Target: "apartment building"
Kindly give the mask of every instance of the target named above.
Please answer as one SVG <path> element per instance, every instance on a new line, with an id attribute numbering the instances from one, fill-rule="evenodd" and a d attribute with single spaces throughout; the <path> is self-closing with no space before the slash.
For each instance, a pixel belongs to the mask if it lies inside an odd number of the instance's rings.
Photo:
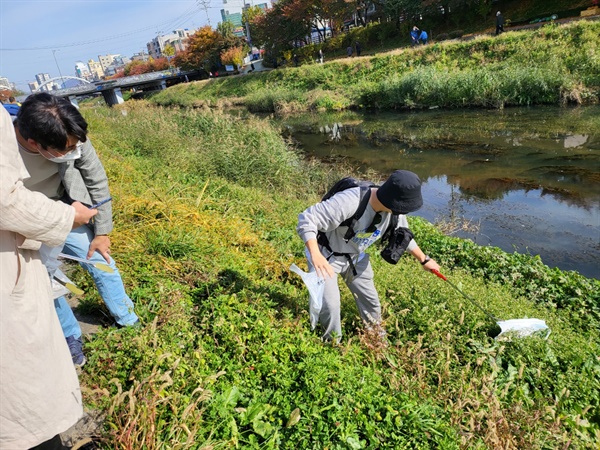
<path id="1" fill-rule="evenodd" d="M 154 58 L 162 58 L 165 47 L 172 46 L 175 48 L 175 52 L 183 51 L 186 47 L 187 38 L 193 34 L 196 30 L 182 29 L 176 29 L 172 33 L 163 35 L 158 35 L 151 41 L 147 43 L 148 54 Z"/>
<path id="2" fill-rule="evenodd" d="M 76 77 L 84 79 L 91 82 L 92 76 L 88 66 L 84 63 L 81 61 L 77 61 L 75 65 L 75 75 Z"/>
<path id="3" fill-rule="evenodd" d="M 108 54 L 110 55 L 99 55 L 98 57 L 99 59 L 99 63 L 103 71 L 106 72 L 108 67 L 112 65 L 116 57 L 117 58 L 121 56 L 117 54 L 116 55 L 112 55 Z"/>
<path id="4" fill-rule="evenodd" d="M 89 69 L 89 71 L 93 80 L 101 80 L 104 76 L 104 70 L 100 62 L 96 61 L 92 59 L 89 59 L 87 64 Z"/>
<path id="5" fill-rule="evenodd" d="M 42 86 L 45 82 L 50 80 L 52 77 L 47 73 L 40 73 L 35 75 L 35 78 L 39 89 L 39 86 L 41 86 L 41 90 L 44 91 L 49 91 L 54 90 L 59 88 L 58 84 L 54 82 L 46 84 L 47 85 Z"/>

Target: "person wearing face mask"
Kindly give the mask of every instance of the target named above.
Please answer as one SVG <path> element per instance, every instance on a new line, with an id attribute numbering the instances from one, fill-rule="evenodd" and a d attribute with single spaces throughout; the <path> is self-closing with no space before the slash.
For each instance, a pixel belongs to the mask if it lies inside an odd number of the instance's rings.
<path id="1" fill-rule="evenodd" d="M 66 100 L 44 92 L 30 95 L 23 103 L 14 122 L 20 154 L 30 175 L 24 184 L 30 190 L 40 192 L 50 198 L 68 203 L 75 201 L 91 206 L 110 198 L 107 176 L 93 146 L 87 136 L 87 123 L 76 107 Z M 110 240 L 108 235 L 113 229 L 111 201 L 97 207 L 98 213 L 92 224 L 82 226 L 75 229 L 69 234 L 62 250 L 66 254 L 96 262 L 108 263 L 114 272 L 110 273 L 100 270 L 89 264 L 81 264 L 91 275 L 102 298 L 118 326 L 128 326 L 140 324 L 132 301 L 126 293 L 120 274 L 110 254 Z M 79 324 L 64 297 L 59 297 L 54 303 L 75 364 L 81 367 L 85 362 Z"/>

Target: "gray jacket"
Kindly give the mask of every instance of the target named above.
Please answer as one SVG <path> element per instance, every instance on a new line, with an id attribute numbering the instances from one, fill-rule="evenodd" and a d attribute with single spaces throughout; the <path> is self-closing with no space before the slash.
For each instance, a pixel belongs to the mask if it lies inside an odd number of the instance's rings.
<path id="1" fill-rule="evenodd" d="M 110 195 L 107 176 L 104 168 L 98 157 L 94 148 L 89 139 L 83 144 L 81 157 L 77 160 L 59 164 L 59 173 L 66 192 L 71 199 L 89 205 L 94 204 L 109 197 Z M 110 233 L 113 229 L 112 214 L 112 201 L 98 207 L 98 213 L 93 219 L 93 226 L 95 235 L 102 235 Z"/>
<path id="2" fill-rule="evenodd" d="M 366 232 L 367 228 L 371 225 L 376 214 L 371 205 L 367 205 L 364 213 L 354 227 L 356 235 L 346 243 L 344 237 L 348 227 L 340 226 L 342 222 L 353 216 L 359 207 L 360 199 L 360 186 L 339 192 L 327 200 L 313 205 L 298 215 L 297 232 L 305 243 L 311 239 L 317 239 L 318 231 L 325 232 L 332 250 L 337 253 L 360 254 L 380 238 L 390 222 L 392 214 L 384 212 L 380 213 L 382 217 L 381 221 L 373 232 Z M 405 215 L 399 215 L 397 227 L 408 228 L 408 223 Z M 418 245 L 412 239 L 408 247 L 409 252 Z M 329 253 L 322 248 L 325 257 Z"/>

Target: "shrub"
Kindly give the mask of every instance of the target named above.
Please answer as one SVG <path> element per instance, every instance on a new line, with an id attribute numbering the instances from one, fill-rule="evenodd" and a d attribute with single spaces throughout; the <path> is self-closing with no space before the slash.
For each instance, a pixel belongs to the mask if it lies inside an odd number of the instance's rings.
<path id="1" fill-rule="evenodd" d="M 462 30 L 454 30 L 449 33 L 449 38 L 452 39 L 456 39 L 461 37 L 464 35 L 464 31 Z"/>

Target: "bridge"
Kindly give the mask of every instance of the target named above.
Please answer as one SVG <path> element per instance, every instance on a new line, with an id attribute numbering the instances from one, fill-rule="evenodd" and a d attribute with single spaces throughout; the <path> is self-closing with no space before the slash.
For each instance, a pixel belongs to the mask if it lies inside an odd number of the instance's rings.
<path id="1" fill-rule="evenodd" d="M 119 104 L 125 102 L 120 89 L 127 88 L 133 88 L 141 90 L 161 90 L 166 88 L 169 81 L 187 81 L 187 75 L 193 72 L 181 72 L 174 74 L 170 71 L 163 71 L 161 72 L 155 72 L 90 83 L 85 80 L 87 84 L 83 84 L 73 87 L 48 91 L 53 95 L 69 99 L 73 104 L 77 105 L 77 97 L 94 94 L 100 92 L 109 106 Z M 45 81 L 44 85 L 62 78 L 80 79 L 76 77 L 60 77 Z"/>

